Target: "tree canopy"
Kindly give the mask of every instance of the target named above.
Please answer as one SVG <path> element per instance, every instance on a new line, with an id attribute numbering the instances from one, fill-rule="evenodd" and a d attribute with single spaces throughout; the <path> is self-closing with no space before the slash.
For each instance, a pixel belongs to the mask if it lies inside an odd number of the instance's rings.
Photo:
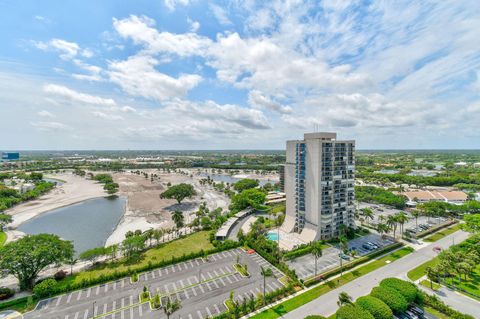
<path id="1" fill-rule="evenodd" d="M 240 193 L 233 196 L 231 204 L 231 209 L 242 210 L 248 207 L 258 208 L 264 203 L 266 199 L 266 195 L 264 191 L 259 189 L 253 188 L 245 190 Z"/>
<path id="2" fill-rule="evenodd" d="M 13 219 L 11 215 L 0 213 L 0 231 L 2 231 L 4 230 L 4 226 L 13 221 Z"/>
<path id="3" fill-rule="evenodd" d="M 70 241 L 61 240 L 58 236 L 50 234 L 40 234 L 38 235 L 28 235 L 16 241 L 8 243 L 2 248 L 0 248 L 0 269 L 5 269 L 19 280 L 21 289 L 33 288 L 35 280 L 40 272 L 49 265 L 59 263 L 72 257 L 74 253 L 73 243 Z"/>
<path id="4" fill-rule="evenodd" d="M 465 223 L 461 225 L 462 229 L 469 232 L 474 233 L 480 233 L 480 214 L 471 214 L 467 215 L 464 215 L 464 219 Z"/>
<path id="5" fill-rule="evenodd" d="M 258 180 L 250 179 L 243 179 L 237 182 L 233 185 L 234 189 L 238 192 L 243 192 L 241 191 L 245 190 L 257 187 L 259 184 Z"/>
<path id="6" fill-rule="evenodd" d="M 160 194 L 160 198 L 175 199 L 179 204 L 186 198 L 190 198 L 195 195 L 196 195 L 196 193 L 193 186 L 189 184 L 184 183 L 180 183 L 182 184 L 175 185 L 168 188 L 167 190 Z"/>

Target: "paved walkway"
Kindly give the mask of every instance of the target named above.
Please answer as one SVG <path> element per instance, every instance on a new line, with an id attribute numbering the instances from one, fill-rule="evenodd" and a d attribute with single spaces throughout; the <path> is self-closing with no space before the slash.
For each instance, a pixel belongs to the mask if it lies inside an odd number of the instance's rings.
<path id="1" fill-rule="evenodd" d="M 444 249 L 452 245 L 453 242 L 458 243 L 468 238 L 469 234 L 462 231 L 458 231 L 442 239 L 416 251 L 392 263 L 365 275 L 349 283 L 331 291 L 308 303 L 293 311 L 282 316 L 282 318 L 293 319 L 300 319 L 313 314 L 319 314 L 327 317 L 335 313 L 338 308 L 337 302 L 339 293 L 345 291 L 354 299 L 369 293 L 373 287 L 377 286 L 382 279 L 389 277 L 400 277 L 412 269 L 436 256 L 432 248 L 438 246 Z M 456 309 L 460 311 L 467 311 L 463 307 Z"/>

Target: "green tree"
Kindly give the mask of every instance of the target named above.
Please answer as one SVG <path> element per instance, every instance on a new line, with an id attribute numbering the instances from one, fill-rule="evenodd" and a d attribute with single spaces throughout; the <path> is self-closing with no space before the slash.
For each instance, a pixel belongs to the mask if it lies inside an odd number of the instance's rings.
<path id="1" fill-rule="evenodd" d="M 352 297 L 345 292 L 340 292 L 340 295 L 339 293 L 338 298 L 337 305 L 340 307 L 347 304 L 352 304 Z"/>
<path id="2" fill-rule="evenodd" d="M 397 214 L 396 213 L 396 218 L 397 222 L 400 224 L 400 230 L 402 236 L 404 232 L 404 225 L 409 219 L 408 215 L 404 212 L 402 211 Z"/>
<path id="3" fill-rule="evenodd" d="M 367 221 L 367 224 L 369 224 L 369 220 L 373 220 L 374 216 L 374 214 L 372 210 L 368 208 L 364 208 L 363 210 L 362 208 L 362 215 L 363 215 L 365 220 Z"/>
<path id="4" fill-rule="evenodd" d="M 167 298 L 167 301 L 163 308 L 164 310 L 164 312 L 167 317 L 167 319 L 169 319 L 172 314 L 177 311 L 181 308 L 181 304 L 179 300 L 171 301 L 170 298 Z"/>
<path id="5" fill-rule="evenodd" d="M 2 232 L 4 231 L 4 227 L 8 224 L 14 221 L 11 215 L 3 213 L 0 213 L 0 232 Z"/>
<path id="6" fill-rule="evenodd" d="M 258 208 L 265 202 L 266 196 L 265 192 L 259 189 L 254 188 L 245 190 L 240 193 L 233 196 L 230 207 L 231 209 L 242 210 L 249 207 Z"/>
<path id="7" fill-rule="evenodd" d="M 323 252 L 322 251 L 322 247 L 321 242 L 317 242 L 319 241 L 311 243 L 312 246 L 311 253 L 314 256 L 315 260 L 315 277 L 317 274 L 317 262 L 318 258 L 322 256 Z"/>
<path id="8" fill-rule="evenodd" d="M 5 269 L 19 280 L 21 289 L 29 289 L 33 288 L 35 280 L 40 272 L 48 266 L 53 264 L 57 264 L 69 259 L 73 256 L 74 250 L 72 242 L 60 239 L 58 236 L 50 234 L 40 234 L 38 235 L 28 235 L 16 241 L 10 242 L 0 249 L 0 269 Z"/>
<path id="9" fill-rule="evenodd" d="M 418 210 L 413 210 L 411 213 L 411 214 L 415 219 L 415 229 L 418 230 L 418 218 L 420 215 L 420 211 Z"/>
<path id="10" fill-rule="evenodd" d="M 160 198 L 164 199 L 164 198 L 177 200 L 178 204 L 179 204 L 186 198 L 190 198 L 196 195 L 196 191 L 195 191 L 193 186 L 189 184 L 183 183 L 176 185 L 170 187 L 160 195 Z"/>
<path id="11" fill-rule="evenodd" d="M 393 237 L 395 238 L 396 229 L 398 224 L 397 223 L 397 219 L 395 215 L 389 215 L 387 218 L 386 224 L 393 230 Z"/>
<path id="12" fill-rule="evenodd" d="M 176 210 L 172 213 L 172 219 L 176 225 L 177 231 L 181 229 L 184 225 L 184 216 L 182 211 Z"/>
<path id="13" fill-rule="evenodd" d="M 122 247 L 126 256 L 128 257 L 132 257 L 133 256 L 145 248 L 145 239 L 143 236 L 139 235 L 135 235 L 127 238 L 122 242 Z"/>
<path id="14" fill-rule="evenodd" d="M 465 223 L 461 225 L 461 228 L 466 231 L 473 233 L 480 233 L 480 214 L 467 214 L 469 215 L 464 215 L 463 220 L 464 218 Z"/>
<path id="15" fill-rule="evenodd" d="M 263 303 L 265 304 L 266 286 L 266 277 L 269 277 L 273 275 L 273 273 L 271 268 L 264 268 L 262 265 L 261 268 L 261 274 L 263 277 Z"/>
<path id="16" fill-rule="evenodd" d="M 239 193 L 245 190 L 257 187 L 259 184 L 258 180 L 250 179 L 242 179 L 234 184 L 233 187 Z"/>

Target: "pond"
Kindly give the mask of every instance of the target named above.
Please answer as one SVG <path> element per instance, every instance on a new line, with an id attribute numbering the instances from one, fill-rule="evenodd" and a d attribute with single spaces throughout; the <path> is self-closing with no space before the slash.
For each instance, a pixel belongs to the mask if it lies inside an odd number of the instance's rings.
<path id="1" fill-rule="evenodd" d="M 84 201 L 79 203 L 56 209 L 38 216 L 20 225 L 18 230 L 28 234 L 33 234 L 48 233 L 55 234 L 66 240 L 72 240 L 77 254 L 92 248 L 103 246 L 108 238 L 114 230 L 124 214 L 126 201 L 126 197 L 117 197 L 113 198 L 98 198 Z"/>

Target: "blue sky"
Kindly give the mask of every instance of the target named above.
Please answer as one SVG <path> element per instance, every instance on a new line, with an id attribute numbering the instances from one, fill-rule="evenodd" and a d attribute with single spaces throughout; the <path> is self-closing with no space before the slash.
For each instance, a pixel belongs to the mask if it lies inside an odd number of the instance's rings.
<path id="1" fill-rule="evenodd" d="M 240 1 L 160 0 L 136 1 L 0 1 L 0 149 L 282 149 L 286 139 L 296 139 L 316 126 L 321 130 L 338 132 L 340 138 L 356 139 L 359 148 L 480 148 L 480 47 L 478 43 L 480 24 L 480 3 L 474 0 L 456 1 Z"/>

